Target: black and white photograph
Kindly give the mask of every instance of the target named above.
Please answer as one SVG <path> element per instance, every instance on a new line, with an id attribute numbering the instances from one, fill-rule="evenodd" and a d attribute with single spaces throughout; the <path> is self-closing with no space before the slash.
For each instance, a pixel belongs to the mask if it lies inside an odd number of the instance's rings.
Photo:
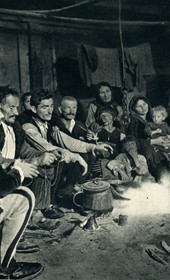
<path id="1" fill-rule="evenodd" d="M 170 1 L 165 0 L 0 0 L 0 279 L 19 280 L 169 280 L 170 276 Z"/>

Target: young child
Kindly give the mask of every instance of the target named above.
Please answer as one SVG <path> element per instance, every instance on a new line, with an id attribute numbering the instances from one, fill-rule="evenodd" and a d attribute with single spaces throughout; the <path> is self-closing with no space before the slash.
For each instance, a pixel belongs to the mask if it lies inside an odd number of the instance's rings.
<path id="1" fill-rule="evenodd" d="M 153 182 L 153 179 L 149 172 L 147 163 L 146 158 L 142 155 L 138 154 L 136 141 L 134 137 L 130 136 L 128 136 L 121 141 L 121 153 L 117 155 L 115 159 L 110 161 L 107 165 L 108 169 L 110 169 L 115 177 L 116 178 L 123 182 L 141 182 L 147 180 L 152 180 Z"/>
<path id="2" fill-rule="evenodd" d="M 98 143 L 108 143 L 112 146 L 113 150 L 113 152 L 112 153 L 108 152 L 110 151 L 102 153 L 102 155 L 97 155 L 91 171 L 93 173 L 93 177 L 102 177 L 104 178 L 106 174 L 106 169 L 105 167 L 109 160 L 110 159 L 112 159 L 118 154 L 119 150 L 119 145 L 120 141 L 126 136 L 122 133 L 121 133 L 120 129 L 114 126 L 114 122 L 116 118 L 117 114 L 115 110 L 111 108 L 107 107 L 104 107 L 99 110 L 98 115 L 98 121 L 100 124 L 100 126 L 92 127 L 93 131 L 89 132 L 87 136 L 88 140 L 92 140 L 93 139 L 92 134 L 93 134 L 98 137 L 96 138 Z"/>
<path id="3" fill-rule="evenodd" d="M 166 122 L 165 121 L 168 115 L 166 109 L 162 106 L 158 106 L 153 108 L 152 109 L 152 118 L 153 122 L 148 122 L 145 127 L 145 133 L 149 138 L 154 139 L 160 137 L 160 136 L 163 137 L 164 141 L 164 146 L 161 146 L 155 145 L 155 149 L 158 149 L 166 153 L 166 154 L 170 153 L 170 128 Z"/>

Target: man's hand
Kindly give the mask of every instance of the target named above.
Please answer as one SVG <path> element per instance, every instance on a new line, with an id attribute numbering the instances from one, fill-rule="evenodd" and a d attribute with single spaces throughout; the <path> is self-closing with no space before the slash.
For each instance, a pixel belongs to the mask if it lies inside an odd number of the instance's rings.
<path id="1" fill-rule="evenodd" d="M 38 176 L 39 173 L 36 166 L 32 164 L 25 162 L 24 162 L 19 159 L 17 160 L 16 160 L 13 166 L 14 167 L 12 168 L 21 169 L 22 172 L 24 177 L 26 178 L 30 178 L 31 179 Z"/>
<path id="2" fill-rule="evenodd" d="M 82 175 L 83 176 L 87 173 L 88 169 L 88 166 L 86 162 L 81 156 L 77 154 L 75 155 L 78 155 L 76 161 L 78 161 L 80 165 L 84 168 L 84 171 Z"/>
<path id="3" fill-rule="evenodd" d="M 99 144 L 95 146 L 94 152 L 100 152 L 98 153 L 107 152 L 110 151 L 108 152 L 113 153 L 113 148 L 108 144 L 102 143 L 104 144 Z"/>
<path id="4" fill-rule="evenodd" d="M 36 165 L 39 166 L 44 166 L 44 165 L 48 166 L 52 164 L 53 162 L 57 160 L 57 156 L 56 158 L 55 154 L 49 152 L 45 152 L 44 154 L 37 158 Z"/>
<path id="5" fill-rule="evenodd" d="M 79 154 L 70 152 L 70 151 L 64 149 L 61 151 L 59 152 L 62 152 L 62 156 L 60 160 L 61 161 L 63 161 L 67 163 L 73 162 L 77 162 L 75 161 L 79 162 L 79 163 L 84 169 L 84 171 L 82 175 L 84 176 L 87 173 L 88 167 L 87 163 L 85 161 Z"/>
<path id="6" fill-rule="evenodd" d="M 87 132 L 86 136 L 87 140 L 92 141 L 97 141 L 99 139 L 97 135 L 98 134 L 92 131 L 93 130 L 88 129 Z"/>
<path id="7" fill-rule="evenodd" d="M 73 161 L 72 159 L 73 157 L 73 153 L 72 153 L 69 151 L 65 149 L 61 149 L 59 152 L 61 155 L 60 161 L 64 161 L 65 163 L 69 163 Z"/>

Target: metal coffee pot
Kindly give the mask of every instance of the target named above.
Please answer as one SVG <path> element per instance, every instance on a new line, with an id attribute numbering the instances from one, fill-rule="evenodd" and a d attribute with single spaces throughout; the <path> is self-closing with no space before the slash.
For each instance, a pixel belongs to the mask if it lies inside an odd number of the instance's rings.
<path id="1" fill-rule="evenodd" d="M 78 192 L 74 195 L 73 201 L 76 206 L 81 207 L 84 211 L 89 210 L 91 210 L 102 213 L 111 212 L 113 209 L 113 204 L 112 206 L 113 200 L 113 195 L 112 197 L 111 187 L 109 183 L 105 181 L 99 180 L 101 179 L 97 179 L 95 180 L 89 181 L 81 185 L 82 191 Z"/>

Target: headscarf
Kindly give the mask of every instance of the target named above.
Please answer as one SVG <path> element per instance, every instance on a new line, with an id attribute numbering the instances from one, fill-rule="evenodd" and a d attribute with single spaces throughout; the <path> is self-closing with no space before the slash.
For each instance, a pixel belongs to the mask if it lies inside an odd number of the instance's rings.
<path id="1" fill-rule="evenodd" d="M 92 102 L 97 108 L 95 115 L 96 119 L 98 115 L 98 112 L 101 108 L 106 107 L 111 108 L 117 111 L 115 112 L 118 114 L 117 108 L 118 104 L 114 99 L 114 96 L 112 88 L 107 82 L 100 82 L 96 87 L 96 100 Z M 111 91 L 111 100 L 109 102 L 105 102 L 100 98 L 100 94 L 99 91 L 101 86 L 107 86 Z"/>
<path id="2" fill-rule="evenodd" d="M 138 96 L 140 95 L 136 96 L 132 97 L 132 98 L 129 104 L 129 108 L 130 116 L 134 117 L 132 118 L 141 119 L 139 120 L 144 121 L 140 116 L 135 110 L 135 107 L 137 103 L 139 100 L 143 100 L 144 102 L 148 104 L 148 112 L 146 116 L 146 121 L 150 121 L 152 120 L 151 115 L 151 106 L 149 100 L 144 96 L 142 95 Z"/>

